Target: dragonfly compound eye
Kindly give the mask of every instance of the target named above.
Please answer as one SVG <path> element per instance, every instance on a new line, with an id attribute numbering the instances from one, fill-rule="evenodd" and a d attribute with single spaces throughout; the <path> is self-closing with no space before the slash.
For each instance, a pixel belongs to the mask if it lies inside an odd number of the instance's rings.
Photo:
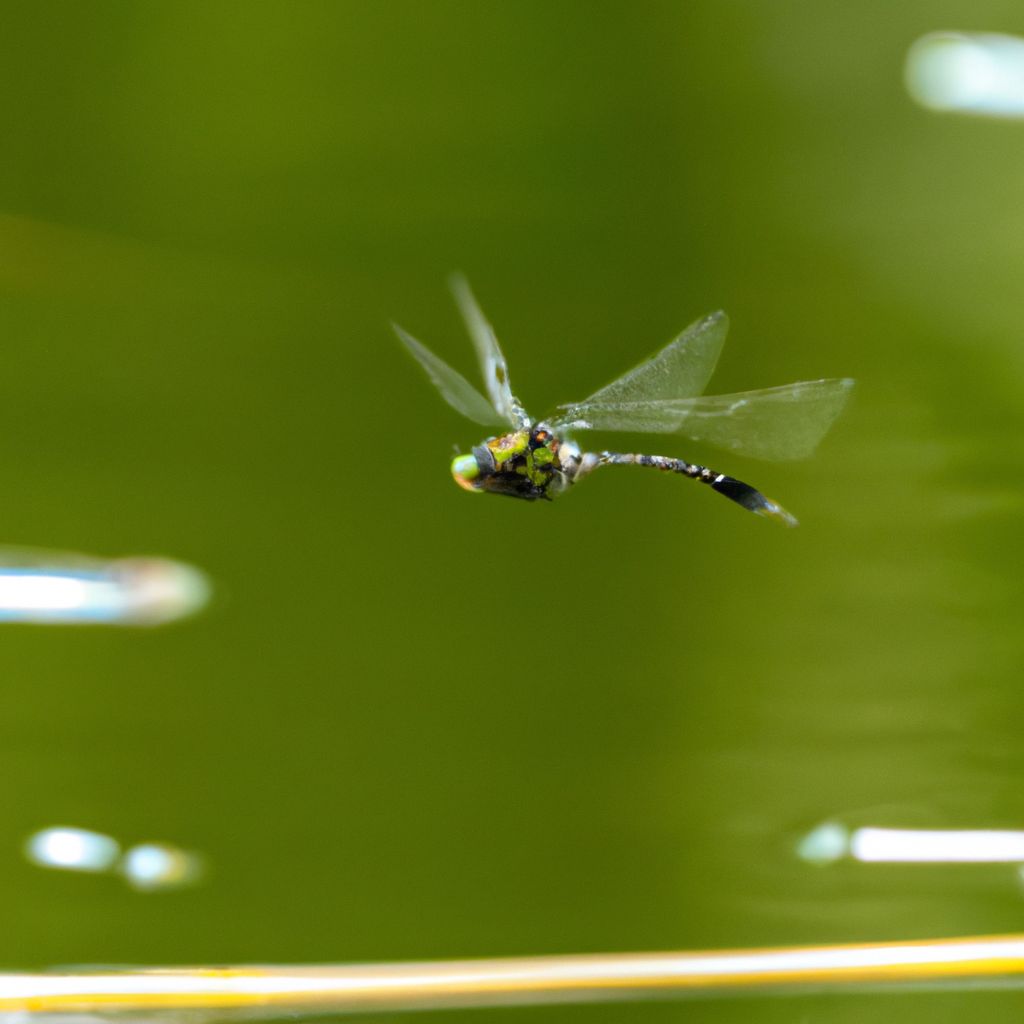
<path id="1" fill-rule="evenodd" d="M 459 455 L 454 458 L 451 465 L 451 471 L 455 481 L 459 486 L 468 491 L 477 491 L 480 486 L 481 473 L 479 464 L 476 455 Z"/>

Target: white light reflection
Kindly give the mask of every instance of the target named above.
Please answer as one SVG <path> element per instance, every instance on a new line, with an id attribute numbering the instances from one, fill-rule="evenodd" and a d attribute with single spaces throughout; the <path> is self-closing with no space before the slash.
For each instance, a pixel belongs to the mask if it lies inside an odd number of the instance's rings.
<path id="1" fill-rule="evenodd" d="M 142 891 L 152 891 L 179 888 L 194 884 L 201 879 L 204 872 L 204 862 L 198 854 L 163 843 L 145 843 L 133 847 L 126 852 L 119 866 L 120 871 L 132 887 Z"/>
<path id="2" fill-rule="evenodd" d="M 908 91 L 917 102 L 929 109 L 1003 118 L 1024 118 L 1024 40 L 1010 35 L 978 33 L 936 32 L 922 37 L 913 43 L 906 58 L 905 74 Z"/>
<path id="3" fill-rule="evenodd" d="M 854 859 L 866 862 L 965 863 L 1024 863 L 1024 832 L 1016 831 L 981 830 L 946 831 L 932 830 L 906 830 L 875 828 L 860 828 L 851 835 L 850 854 Z"/>
<path id="4" fill-rule="evenodd" d="M 205 576 L 192 566 L 162 558 L 131 558 L 104 562 L 77 555 L 14 549 L 0 549 L 0 621 L 45 624 L 95 624 L 149 626 L 168 622 L 198 612 L 209 600 L 210 586 Z"/>
<path id="5" fill-rule="evenodd" d="M 147 892 L 185 887 L 200 882 L 205 872 L 205 861 L 199 854 L 181 849 L 169 843 L 143 843 L 130 848 L 122 855 L 121 845 L 112 837 L 82 828 L 61 826 L 44 829 L 31 835 L 24 844 L 24 852 L 27 860 L 34 865 L 50 869 L 94 873 L 118 873 L 135 889 Z"/>
<path id="6" fill-rule="evenodd" d="M 1024 863 L 1024 831 L 1004 830 L 926 830 L 865 827 L 852 830 L 835 823 L 824 823 L 811 831 L 798 842 L 796 852 L 801 859 L 813 863 L 831 863 L 846 857 L 866 863 Z"/>
<path id="7" fill-rule="evenodd" d="M 93 831 L 70 827 L 53 827 L 38 832 L 30 836 L 25 842 L 25 854 L 28 860 L 38 866 L 61 870 L 101 873 L 112 869 L 120 856 L 120 846 L 113 838 Z"/>
<path id="8" fill-rule="evenodd" d="M 828 821 L 817 827 L 801 839 L 797 846 L 797 854 L 801 859 L 811 863 L 820 864 L 831 863 L 846 856 L 849 851 L 849 831 L 844 825 Z"/>

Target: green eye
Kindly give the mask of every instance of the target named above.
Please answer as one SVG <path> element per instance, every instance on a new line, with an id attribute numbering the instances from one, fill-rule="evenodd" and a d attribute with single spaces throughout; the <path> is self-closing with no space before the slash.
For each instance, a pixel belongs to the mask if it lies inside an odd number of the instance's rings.
<path id="1" fill-rule="evenodd" d="M 451 471 L 456 483 L 461 487 L 469 491 L 478 491 L 476 482 L 480 475 L 479 463 L 474 455 L 459 455 L 452 461 Z"/>

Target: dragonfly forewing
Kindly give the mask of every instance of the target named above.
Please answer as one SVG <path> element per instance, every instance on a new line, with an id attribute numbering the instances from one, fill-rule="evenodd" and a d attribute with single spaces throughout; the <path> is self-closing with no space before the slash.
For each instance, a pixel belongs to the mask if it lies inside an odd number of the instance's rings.
<path id="1" fill-rule="evenodd" d="M 461 275 L 456 274 L 450 278 L 451 288 L 476 349 L 484 384 L 492 404 L 502 417 L 503 422 L 520 428 L 528 424 L 528 419 L 512 393 L 507 364 L 493 329 L 477 303 L 467 282 Z"/>
<path id="2" fill-rule="evenodd" d="M 714 371 L 728 331 L 729 322 L 726 313 L 719 311 L 693 323 L 659 352 L 579 403 L 564 407 L 572 411 L 597 405 L 637 404 L 686 398 L 700 394 L 706 387 Z"/>

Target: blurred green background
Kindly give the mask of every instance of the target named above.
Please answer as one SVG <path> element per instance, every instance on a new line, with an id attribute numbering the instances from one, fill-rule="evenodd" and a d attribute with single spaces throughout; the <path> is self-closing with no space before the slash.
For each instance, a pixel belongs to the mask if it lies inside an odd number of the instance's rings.
<path id="1" fill-rule="evenodd" d="M 0 463 L 3 467 L 2 541 L 115 555 L 159 552 L 204 566 L 220 596 L 205 617 L 161 631 L 7 628 L 0 639 L 2 964 L 341 961 L 901 939 L 1021 930 L 1024 905 L 1012 867 L 807 866 L 793 855 L 794 842 L 821 819 L 910 827 L 1020 827 L 1024 822 L 1021 539 L 1024 371 L 1024 126 L 931 116 L 907 99 L 900 70 L 909 43 L 937 27 L 1024 31 L 1020 5 L 1001 2 L 503 2 L 3 2 L 0 6 Z M 653 449 L 707 462 L 767 490 L 803 521 L 799 531 L 778 530 L 682 479 L 611 470 L 552 506 L 466 497 L 451 484 L 448 459 L 481 437 L 432 391 L 387 328 L 392 317 L 468 373 L 472 354 L 444 282 L 451 269 L 464 270 L 502 338 L 519 394 L 533 411 L 586 395 L 711 309 L 727 309 L 733 330 L 712 390 L 731 391 L 824 376 L 856 376 L 855 401 L 811 462 L 762 465 L 661 437 Z M 507 1020 L 860 1020 L 866 1012 L 915 1020 L 1011 1019 L 1020 996 L 944 994 L 505 1011 Z M 145 896 L 111 880 L 40 872 L 20 857 L 25 834 L 56 822 L 101 829 L 127 842 L 161 838 L 204 851 L 214 871 L 200 888 Z"/>

